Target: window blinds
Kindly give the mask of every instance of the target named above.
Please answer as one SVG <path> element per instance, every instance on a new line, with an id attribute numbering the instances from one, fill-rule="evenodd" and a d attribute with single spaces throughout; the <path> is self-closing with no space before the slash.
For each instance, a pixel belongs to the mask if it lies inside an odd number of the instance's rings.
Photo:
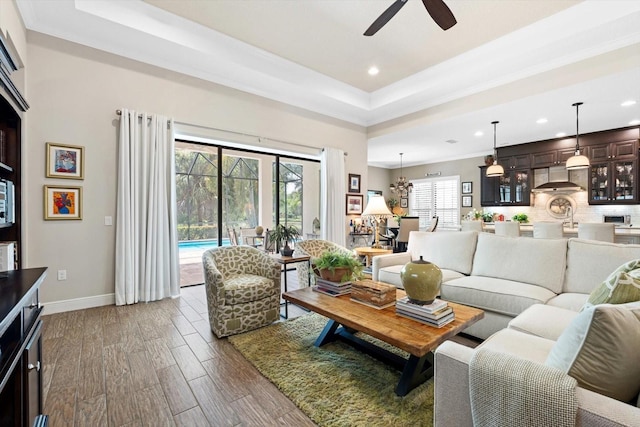
<path id="1" fill-rule="evenodd" d="M 439 217 L 439 226 L 444 227 L 457 227 L 459 224 L 460 213 L 459 196 L 460 180 L 459 176 L 436 178 L 410 181 L 414 184 L 413 190 L 410 194 L 410 215 L 419 217 L 419 221 L 420 229 L 427 228 L 434 214 Z"/>

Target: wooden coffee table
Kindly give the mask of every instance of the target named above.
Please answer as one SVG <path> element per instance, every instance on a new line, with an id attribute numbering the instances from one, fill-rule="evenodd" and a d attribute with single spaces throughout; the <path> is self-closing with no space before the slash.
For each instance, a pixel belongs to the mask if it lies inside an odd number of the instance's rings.
<path id="1" fill-rule="evenodd" d="M 433 350 L 443 342 L 484 317 L 483 310 L 449 302 L 455 313 L 455 320 L 441 328 L 436 328 L 395 314 L 395 306 L 380 310 L 351 301 L 349 295 L 334 297 L 313 291 L 310 287 L 283 293 L 284 299 L 322 315 L 330 319 L 315 342 L 317 347 L 339 339 L 372 356 L 395 367 L 402 372 L 401 377 L 395 391 L 397 395 L 403 396 L 417 386 L 433 376 Z M 409 358 L 407 359 L 355 336 L 358 331 L 376 338 L 409 353 Z M 397 290 L 397 299 L 405 296 L 404 290 Z"/>

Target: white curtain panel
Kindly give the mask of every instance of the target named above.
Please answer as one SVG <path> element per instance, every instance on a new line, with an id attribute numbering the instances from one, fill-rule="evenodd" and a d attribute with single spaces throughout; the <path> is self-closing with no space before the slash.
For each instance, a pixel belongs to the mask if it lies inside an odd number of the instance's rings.
<path id="1" fill-rule="evenodd" d="M 346 247 L 345 224 L 345 217 L 346 213 L 345 202 L 346 187 L 345 180 L 345 158 L 343 150 L 332 148 L 324 148 L 321 157 L 321 223 L 323 226 L 321 229 L 321 237 L 324 239 Z"/>
<path id="2" fill-rule="evenodd" d="M 116 225 L 115 293 L 116 305 L 134 304 L 140 301 L 147 302 L 179 295 L 179 269 L 177 239 L 173 120 L 162 116 L 122 109 L 120 121 L 120 135 L 118 155 L 118 179 Z"/>

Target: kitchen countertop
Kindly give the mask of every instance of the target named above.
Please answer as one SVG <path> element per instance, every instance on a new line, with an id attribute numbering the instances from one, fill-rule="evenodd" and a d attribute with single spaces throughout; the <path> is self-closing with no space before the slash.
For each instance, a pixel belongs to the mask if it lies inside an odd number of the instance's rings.
<path id="1" fill-rule="evenodd" d="M 626 225 L 615 226 L 615 234 L 619 235 L 640 236 L 640 226 Z M 578 235 L 578 226 L 575 227 L 563 227 L 563 233 L 566 235 Z M 533 223 L 520 224 L 521 231 L 533 231 Z M 484 223 L 484 230 L 492 232 L 494 231 L 494 223 Z"/>

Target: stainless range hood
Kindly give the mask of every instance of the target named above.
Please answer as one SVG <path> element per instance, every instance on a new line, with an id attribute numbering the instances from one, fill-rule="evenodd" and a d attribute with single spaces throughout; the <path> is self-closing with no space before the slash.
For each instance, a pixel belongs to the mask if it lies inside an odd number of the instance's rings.
<path id="1" fill-rule="evenodd" d="M 547 169 L 548 173 L 548 181 L 539 185 L 532 189 L 533 192 L 567 192 L 580 191 L 584 190 L 583 188 L 569 180 L 569 171 L 563 166 L 555 166 Z"/>

